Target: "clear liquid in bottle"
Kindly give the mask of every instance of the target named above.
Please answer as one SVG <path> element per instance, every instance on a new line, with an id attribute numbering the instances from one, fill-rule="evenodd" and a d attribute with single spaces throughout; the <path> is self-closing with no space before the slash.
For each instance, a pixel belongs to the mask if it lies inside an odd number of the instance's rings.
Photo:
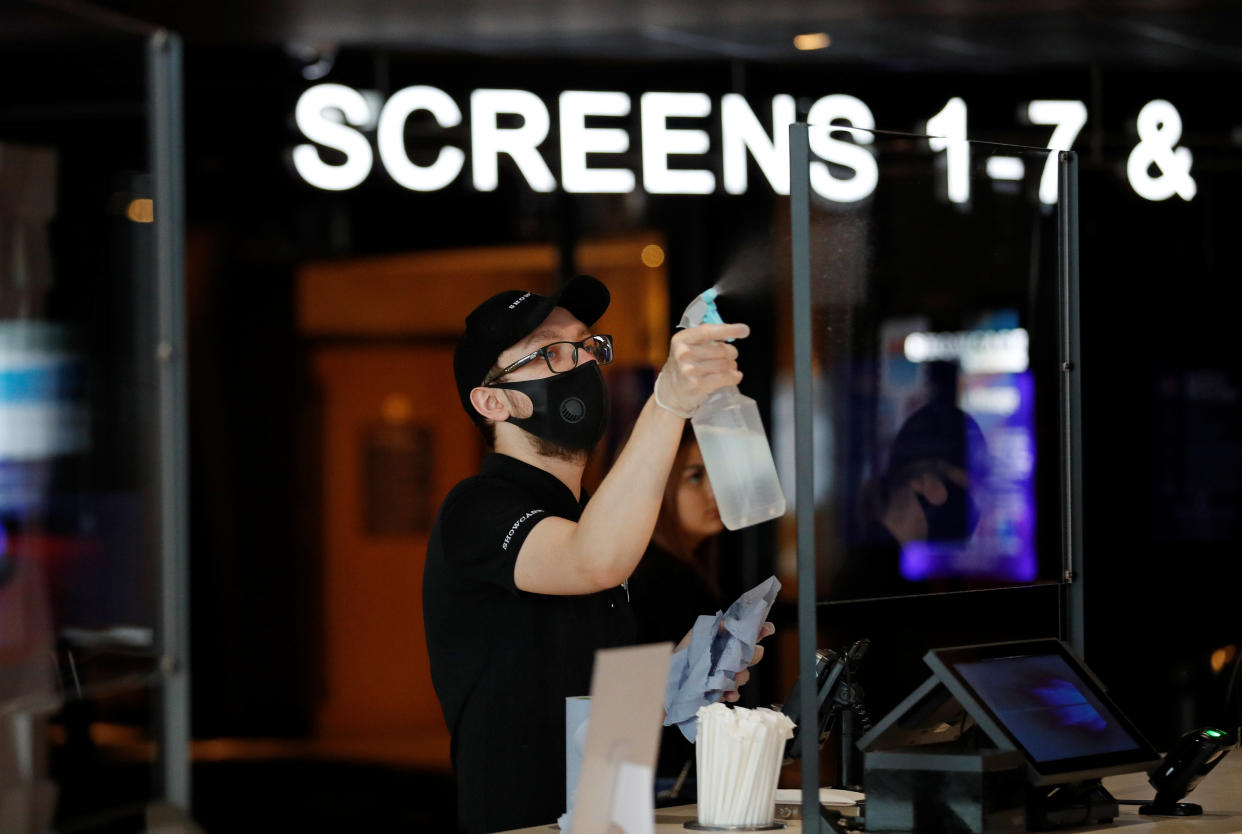
<path id="1" fill-rule="evenodd" d="M 777 475 L 772 455 L 754 400 L 741 394 L 736 387 L 730 386 L 711 395 L 694 414 L 692 422 L 723 525 L 734 530 L 771 520 L 784 514 L 786 503 Z"/>

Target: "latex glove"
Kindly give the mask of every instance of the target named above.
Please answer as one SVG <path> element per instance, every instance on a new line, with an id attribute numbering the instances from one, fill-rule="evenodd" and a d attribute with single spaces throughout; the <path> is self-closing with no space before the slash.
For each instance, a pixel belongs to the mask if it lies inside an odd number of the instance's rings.
<path id="1" fill-rule="evenodd" d="M 668 357 L 656 381 L 655 396 L 657 404 L 680 417 L 689 418 L 702 402 L 713 392 L 728 385 L 737 385 L 743 376 L 737 368 L 737 349 L 725 340 L 743 338 L 749 335 L 749 326 L 739 323 L 727 324 L 705 324 L 679 331 L 671 339 Z"/>
<path id="2" fill-rule="evenodd" d="M 739 688 L 750 680 L 750 668 L 757 664 L 762 658 L 765 650 L 763 646 L 756 645 L 754 654 L 751 659 L 748 668 L 742 670 L 734 676 L 734 682 Z M 775 625 L 771 622 L 764 622 L 756 641 L 761 640 L 775 633 Z M 724 693 L 723 700 L 730 702 L 736 702 L 740 697 L 740 692 L 736 691 Z"/>

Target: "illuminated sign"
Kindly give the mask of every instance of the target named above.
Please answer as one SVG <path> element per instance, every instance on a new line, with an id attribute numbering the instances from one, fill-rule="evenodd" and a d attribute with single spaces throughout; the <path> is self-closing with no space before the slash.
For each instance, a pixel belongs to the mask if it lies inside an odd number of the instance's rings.
<path id="1" fill-rule="evenodd" d="M 1192 156 L 1190 149 L 1176 146 L 1181 137 L 1182 125 L 1179 113 L 1173 105 L 1164 100 L 1153 100 L 1143 107 L 1137 118 L 1137 129 L 1140 140 L 1129 155 L 1126 168 L 1128 180 L 1136 193 L 1148 200 L 1161 201 L 1177 195 L 1188 202 L 1196 195 L 1196 183 L 1190 175 Z"/>
<path id="2" fill-rule="evenodd" d="M 304 91 L 295 106 L 294 121 L 307 142 L 292 148 L 292 165 L 308 184 L 329 191 L 347 191 L 362 184 L 378 163 L 397 184 L 415 192 L 435 192 L 466 176 L 478 192 L 498 189 L 500 156 L 507 156 L 532 191 L 607 194 L 642 190 L 650 194 L 744 194 L 749 189 L 750 161 L 754 162 L 768 187 L 781 196 L 789 193 L 788 127 L 796 118 L 794 97 L 776 94 L 767 104 L 771 128 L 765 130 L 753 106 L 739 94 L 725 94 L 715 107 L 710 96 L 696 92 L 646 92 L 637 97 L 638 136 L 622 126 L 600 126 L 599 119 L 631 118 L 636 104 L 628 93 L 576 90 L 559 93 L 555 123 L 547 104 L 536 93 L 515 89 L 478 89 L 469 93 L 469 151 L 444 143 L 431 161 L 415 162 L 405 144 L 406 123 L 416 113 L 425 113 L 444 131 L 464 122 L 463 108 L 445 91 L 426 85 L 405 87 L 384 101 L 379 95 L 338 84 L 319 84 Z M 806 115 L 807 124 L 833 127 L 810 132 L 810 186 L 822 199 L 852 204 L 870 197 L 878 182 L 878 167 L 872 147 L 875 117 L 861 98 L 835 93 L 813 101 Z M 1128 158 L 1127 175 L 1135 192 L 1148 200 L 1194 197 L 1190 149 L 1176 146 L 1181 136 L 1181 118 L 1171 103 L 1159 100 L 1148 103 L 1137 116 L 1140 139 Z M 925 123 L 930 151 L 944 154 L 945 196 L 950 203 L 964 204 L 970 201 L 971 144 L 967 140 L 967 104 L 955 96 Z M 1022 114 L 1027 124 L 1053 127 L 1046 148 L 1069 151 L 1088 119 L 1085 103 L 1075 100 L 1034 100 L 1026 103 Z M 992 156 L 984 167 L 990 180 L 1015 181 L 1026 177 L 1024 161 L 1020 157 Z M 1056 204 L 1057 154 L 1047 154 L 1039 180 L 1039 201 Z M 642 172 L 591 162 L 591 155 L 628 153 L 637 140 Z M 559 182 L 541 148 L 555 129 L 559 139 Z M 692 124 L 711 118 L 719 119 L 720 147 L 713 149 L 708 131 Z M 718 153 L 719 165 L 707 157 Z"/>
<path id="3" fill-rule="evenodd" d="M 463 111 L 446 92 L 426 85 L 403 88 L 377 108 L 375 97 L 339 84 L 320 84 L 305 90 L 295 107 L 295 123 L 308 142 L 294 147 L 292 154 L 293 167 L 304 181 L 323 190 L 344 191 L 357 187 L 373 172 L 376 156 L 364 131 L 373 127 L 380 165 L 397 184 L 414 191 L 437 191 L 468 174 L 475 190 L 494 191 L 499 183 L 499 157 L 507 155 L 532 191 L 551 192 L 559 185 L 540 148 L 554 128 L 548 108 L 533 92 L 508 89 L 478 89 L 469 94 L 470 152 L 445 144 L 430 165 L 412 161 L 403 140 L 406 121 L 414 112 L 425 111 L 442 128 L 455 128 L 463 122 Z M 630 193 L 638 187 L 650 194 L 712 194 L 718 189 L 717 177 L 705 157 L 712 150 L 706 129 L 682 126 L 682 120 L 710 118 L 714 104 L 707 94 L 688 92 L 648 92 L 638 99 L 641 180 L 632 169 L 589 165 L 589 155 L 628 153 L 632 138 L 625 128 L 587 125 L 590 117 L 628 117 L 634 105 L 630 95 L 620 92 L 566 91 L 558 99 L 561 188 L 570 193 Z M 780 94 L 770 100 L 772 132 L 765 131 L 750 104 L 738 94 L 727 94 L 720 100 L 722 180 L 726 193 L 743 195 L 749 188 L 748 158 L 754 160 L 770 188 L 778 194 L 789 194 L 788 126 L 796 119 L 794 98 Z M 871 195 L 879 178 L 875 157 L 863 146 L 871 141 L 869 134 L 857 134 L 852 140 L 820 132 L 812 138 L 812 150 L 819 158 L 811 170 L 812 186 L 825 199 L 852 203 Z M 872 129 L 875 117 L 860 99 L 839 93 L 816 100 L 807 116 L 812 123 Z M 319 147 L 333 150 L 342 161 L 326 161 Z M 698 157 L 702 164 L 672 164 L 672 159 L 692 160 Z"/>
<path id="4" fill-rule="evenodd" d="M 907 335 L 904 341 L 904 355 L 908 361 L 916 363 L 939 361 L 955 361 L 966 373 L 1022 373 L 1029 367 L 1029 336 L 1024 328 L 1000 330 L 976 330 L 950 333 L 914 332 Z"/>
<path id="5" fill-rule="evenodd" d="M 926 128 L 930 150 L 945 153 L 946 196 L 951 203 L 966 204 L 970 197 L 970 145 L 967 139 L 967 106 L 963 99 L 954 96 L 941 111 L 927 121 Z M 1027 104 L 1025 115 L 1029 124 L 1054 126 L 1046 147 L 1050 150 L 1068 151 L 1087 120 L 1087 111 L 1084 102 L 1073 100 L 1034 100 Z M 1020 181 L 1025 175 L 1025 166 L 1022 158 L 994 156 L 987 160 L 986 173 L 991 180 Z M 1057 200 L 1057 154 L 1047 154 L 1040 177 L 1039 198 L 1042 203 L 1053 206 Z"/>

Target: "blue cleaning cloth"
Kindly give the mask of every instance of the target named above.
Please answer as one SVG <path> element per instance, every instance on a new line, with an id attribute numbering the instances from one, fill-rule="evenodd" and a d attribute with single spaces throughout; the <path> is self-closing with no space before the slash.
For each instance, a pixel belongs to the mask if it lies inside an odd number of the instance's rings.
<path id="1" fill-rule="evenodd" d="M 726 692 L 737 690 L 733 677 L 747 667 L 754 654 L 759 633 L 781 586 L 776 577 L 772 577 L 740 596 L 726 612 L 699 616 L 693 627 L 689 646 L 674 654 L 671 661 L 665 700 L 665 726 L 677 725 L 687 739 L 694 743 L 697 733 L 697 713 L 700 707 L 720 701 Z"/>

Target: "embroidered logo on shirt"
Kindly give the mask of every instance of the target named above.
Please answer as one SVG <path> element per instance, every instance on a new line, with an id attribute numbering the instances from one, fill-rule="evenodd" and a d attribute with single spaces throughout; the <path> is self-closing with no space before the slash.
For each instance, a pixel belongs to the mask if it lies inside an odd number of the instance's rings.
<path id="1" fill-rule="evenodd" d="M 541 509 L 535 509 L 526 513 L 517 520 L 512 526 L 505 537 L 501 548 L 506 551 L 508 550 L 512 537 L 521 525 L 532 517 L 545 511 Z"/>

